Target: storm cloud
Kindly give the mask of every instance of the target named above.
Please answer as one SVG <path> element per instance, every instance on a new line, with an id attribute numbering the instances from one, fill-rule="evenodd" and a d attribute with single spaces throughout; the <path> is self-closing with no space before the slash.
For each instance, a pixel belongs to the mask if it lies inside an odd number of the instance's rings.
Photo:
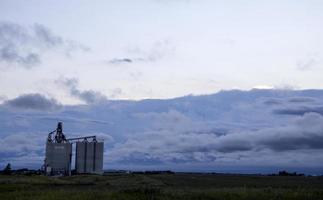
<path id="1" fill-rule="evenodd" d="M 322 99 L 323 91 L 278 91 L 274 90 L 224 91 L 212 95 L 194 96 L 187 96 L 173 99 L 163 100 L 123 101 L 117 100 L 102 104 L 93 103 L 97 97 L 91 93 L 84 93 L 78 89 L 78 82 L 74 79 L 66 79 L 64 84 L 79 98 L 89 101 L 88 105 L 72 106 L 64 106 L 56 112 L 32 112 L 27 115 L 26 110 L 30 109 L 35 110 L 55 107 L 57 102 L 37 95 L 25 96 L 11 100 L 7 100 L 4 104 L 7 109 L 0 109 L 0 125 L 6 133 L 19 133 L 23 130 L 32 130 L 37 127 L 38 132 L 42 132 L 44 139 L 49 128 L 55 126 L 58 120 L 62 121 L 67 129 L 66 134 L 70 136 L 97 134 L 102 138 L 106 139 L 105 154 L 105 166 L 112 168 L 126 168 L 130 166 L 140 169 L 152 167 L 161 167 L 175 169 L 184 169 L 189 170 L 196 166 L 202 169 L 209 167 L 213 169 L 222 166 L 241 168 L 245 166 L 255 167 L 260 165 L 289 166 L 307 167 L 320 166 L 323 161 L 320 156 L 323 152 L 323 115 L 318 112 L 306 112 L 295 115 L 275 113 L 278 109 L 287 108 L 297 108 L 302 106 L 319 108 L 323 103 Z M 18 155 L 15 151 L 2 149 L 8 160 L 19 163 L 24 159 L 24 155 Z M 42 154 L 43 144 L 34 143 L 30 146 L 22 146 L 35 154 L 35 159 Z M 31 103 L 25 99 L 46 99 L 46 103 Z M 17 136 L 12 138 L 5 134 L 8 143 L 14 143 Z M 15 108 L 24 108 L 22 113 Z M 89 100 L 85 94 L 91 94 Z"/>
<path id="2" fill-rule="evenodd" d="M 8 106 L 15 109 L 26 110 L 46 111 L 54 111 L 60 108 L 61 106 L 56 100 L 52 98 L 48 98 L 40 94 L 34 93 L 36 94 L 27 94 L 21 95 L 13 99 L 8 100 L 3 103 L 6 106 Z"/>
<path id="3" fill-rule="evenodd" d="M 273 113 L 281 115 L 303 115 L 307 113 L 314 113 L 323 114 L 323 105 L 321 101 L 321 100 L 315 98 L 303 97 L 296 97 L 294 98 L 288 98 L 284 100 L 280 100 L 280 104 L 276 104 L 278 105 L 273 109 Z"/>
<path id="4" fill-rule="evenodd" d="M 241 130 L 222 135 L 218 135 L 213 132 L 196 132 L 194 126 L 201 126 L 192 122 L 188 126 L 185 117 L 174 121 L 173 114 L 169 114 L 169 122 L 164 121 L 160 123 L 165 125 L 164 129 L 157 128 L 151 131 L 147 131 L 142 134 L 137 134 L 123 144 L 119 144 L 116 148 L 111 150 L 112 157 L 118 160 L 127 159 L 137 156 L 145 155 L 149 157 L 157 159 L 164 162 L 169 162 L 180 159 L 189 163 L 194 155 L 198 154 L 208 159 L 205 160 L 201 159 L 194 161 L 205 162 L 209 162 L 212 156 L 214 162 L 217 156 L 230 153 L 253 152 L 264 150 L 268 150 L 276 152 L 282 152 L 294 150 L 318 149 L 323 150 L 323 116 L 316 113 L 309 113 L 294 120 L 285 126 L 280 126 L 253 131 Z M 178 127 L 174 129 L 171 125 Z M 165 112 L 161 114 L 165 116 Z"/>

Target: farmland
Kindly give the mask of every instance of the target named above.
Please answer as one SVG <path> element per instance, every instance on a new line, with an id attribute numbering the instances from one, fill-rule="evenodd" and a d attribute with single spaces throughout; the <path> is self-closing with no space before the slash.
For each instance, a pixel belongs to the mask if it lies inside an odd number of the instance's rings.
<path id="1" fill-rule="evenodd" d="M 101 176 L 97 175 L 82 175 L 66 177 L 47 177 L 39 175 L 33 175 L 29 176 L 23 175 L 0 176 L 0 199 L 23 199 L 27 200 L 48 199 L 74 200 L 110 199 L 178 199 L 219 199 L 238 200 L 242 199 L 246 200 L 259 199 L 312 199 L 314 200 L 323 199 L 323 177 L 307 177 L 271 176 L 249 175 L 235 175 L 213 174 L 177 173 L 175 174 L 110 174 Z"/>

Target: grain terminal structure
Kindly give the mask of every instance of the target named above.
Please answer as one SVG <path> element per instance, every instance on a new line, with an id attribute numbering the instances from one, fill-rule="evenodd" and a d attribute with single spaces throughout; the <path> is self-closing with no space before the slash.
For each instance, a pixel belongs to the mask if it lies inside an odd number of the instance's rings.
<path id="1" fill-rule="evenodd" d="M 46 175 L 71 175 L 71 166 L 73 147 L 73 143 L 76 143 L 76 148 L 75 169 L 76 173 L 80 174 L 85 173 L 94 173 L 99 174 L 103 173 L 103 160 L 104 142 L 98 142 L 96 136 L 90 136 L 74 138 L 67 139 L 64 134 L 62 128 L 62 122 L 59 122 L 56 129 L 48 134 L 46 145 L 46 155 L 44 165 Z M 90 139 L 92 141 L 87 141 Z M 55 133 L 55 136 L 52 135 Z"/>
<path id="2" fill-rule="evenodd" d="M 103 143 L 101 142 L 91 141 L 93 142 L 76 142 L 76 153 L 75 168 L 77 173 L 102 173 L 103 158 L 102 160 L 103 154 Z"/>

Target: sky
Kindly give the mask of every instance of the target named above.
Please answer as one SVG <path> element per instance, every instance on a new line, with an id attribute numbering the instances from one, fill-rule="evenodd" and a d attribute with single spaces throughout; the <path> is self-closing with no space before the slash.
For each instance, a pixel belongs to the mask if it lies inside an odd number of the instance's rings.
<path id="1" fill-rule="evenodd" d="M 10 162 L 17 166 L 38 167 L 42 161 L 44 150 L 43 143 L 47 133 L 55 128 L 57 121 L 63 121 L 69 135 L 97 133 L 106 139 L 105 168 L 153 169 L 159 166 L 165 169 L 186 170 L 204 170 L 269 171 L 283 167 L 317 173 L 323 168 L 319 163 L 323 148 L 321 122 L 322 118 L 323 30 L 323 2 L 319 0 L 271 0 L 230 0 L 226 1 L 210 0 L 160 0 L 80 1 L 0 0 L 0 120 L 0 144 L 0 165 Z M 148 144 L 141 150 L 141 140 Z"/>
<path id="2" fill-rule="evenodd" d="M 0 8 L 1 32 L 1 54 L 0 67 L 1 71 L 0 84 L 7 87 L 1 87 L 0 92 L 9 99 L 24 93 L 42 92 L 48 96 L 57 98 L 64 103 L 72 104 L 79 103 L 60 87 L 57 80 L 64 78 L 77 78 L 81 89 L 99 91 L 111 99 L 136 99 L 176 97 L 191 94 L 209 94 L 225 89 L 245 89 L 269 87 L 279 88 L 290 87 L 299 89 L 322 88 L 321 75 L 323 71 L 322 65 L 323 29 L 321 23 L 323 19 L 322 2 L 318 0 L 302 1 L 263 1 L 259 0 L 247 1 L 203 1 L 185 0 L 93 1 L 11 1 L 2 0 Z M 5 56 L 13 51 L 17 54 L 16 58 Z M 33 59 L 27 55 L 38 56 Z M 10 52 L 7 52 L 10 44 Z"/>

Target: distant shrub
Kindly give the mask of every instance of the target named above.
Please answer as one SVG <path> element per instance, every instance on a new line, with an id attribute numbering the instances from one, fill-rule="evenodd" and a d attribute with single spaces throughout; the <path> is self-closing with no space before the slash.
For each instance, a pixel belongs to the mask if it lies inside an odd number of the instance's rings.
<path id="1" fill-rule="evenodd" d="M 11 165 L 9 162 L 4 169 L 3 168 L 2 174 L 7 175 L 11 175 L 12 174 Z"/>
<path id="2" fill-rule="evenodd" d="M 279 171 L 278 175 L 281 176 L 304 176 L 304 174 L 297 174 L 296 172 L 290 173 L 286 171 Z"/>

